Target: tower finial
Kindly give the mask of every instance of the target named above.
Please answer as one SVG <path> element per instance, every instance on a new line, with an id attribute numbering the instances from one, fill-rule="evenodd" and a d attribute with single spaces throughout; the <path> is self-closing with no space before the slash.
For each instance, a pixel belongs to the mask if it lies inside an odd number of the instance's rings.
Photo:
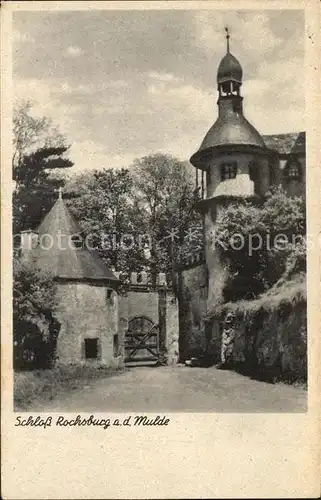
<path id="1" fill-rule="evenodd" d="M 225 29 L 226 33 L 227 47 L 227 53 L 229 53 L 230 52 L 229 41 L 230 36 L 228 26 L 226 26 Z"/>

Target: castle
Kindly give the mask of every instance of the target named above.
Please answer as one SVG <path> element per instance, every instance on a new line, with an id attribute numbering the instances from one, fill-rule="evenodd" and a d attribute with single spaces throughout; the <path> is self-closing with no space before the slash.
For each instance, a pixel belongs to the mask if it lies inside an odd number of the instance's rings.
<path id="1" fill-rule="evenodd" d="M 243 79 L 243 71 L 239 62 L 230 51 L 229 34 L 227 28 L 227 44 L 226 53 L 220 62 L 217 73 L 218 107 L 218 117 L 205 136 L 197 152 L 189 160 L 196 170 L 196 186 L 200 192 L 200 200 L 196 205 L 202 214 L 204 233 L 204 252 L 190 256 L 181 263 L 180 268 L 181 303 L 180 330 L 186 332 L 181 338 L 180 347 L 180 357 L 184 359 L 192 351 L 211 351 L 215 358 L 219 357 L 221 338 L 220 323 L 216 322 L 209 328 L 203 323 L 207 310 L 219 300 L 218 294 L 222 289 L 226 275 L 218 254 L 213 247 L 211 236 L 215 230 L 217 216 L 222 207 L 239 200 L 262 200 L 271 186 L 282 186 L 289 196 L 305 196 L 305 172 L 306 168 L 305 139 L 305 132 L 262 136 L 246 118 L 243 113 L 243 98 L 241 94 Z"/>
<path id="2" fill-rule="evenodd" d="M 195 347 L 206 351 L 210 343 L 218 353 L 220 349 L 220 333 L 216 324 L 211 331 L 205 329 L 204 318 L 210 303 L 216 300 L 217 286 L 225 280 L 225 274 L 218 255 L 211 245 L 209 236 L 215 227 L 217 216 L 221 208 L 233 200 L 263 198 L 272 185 L 282 185 L 289 195 L 305 195 L 305 136 L 304 132 L 276 135 L 261 135 L 243 114 L 243 98 L 241 94 L 243 71 L 240 64 L 230 51 L 229 36 L 227 32 L 227 50 L 219 65 L 217 73 L 218 107 L 218 117 L 204 138 L 199 149 L 189 160 L 195 168 L 196 188 L 201 192 L 197 207 L 202 212 L 204 232 L 204 252 L 190 257 L 181 263 L 179 269 L 180 290 L 183 296 L 179 304 L 167 285 L 163 274 L 159 275 L 157 284 L 151 287 L 144 273 L 139 276 L 134 272 L 126 295 L 118 295 L 119 277 L 108 268 L 95 253 L 83 248 L 77 248 L 77 241 L 72 241 L 73 235 L 80 233 L 80 229 L 68 210 L 60 193 L 59 198 L 36 232 L 26 231 L 22 234 L 22 255 L 37 267 L 51 272 L 57 282 L 57 305 L 55 313 L 61 326 L 57 346 L 57 355 L 61 363 L 101 363 L 118 366 L 133 361 L 140 362 L 157 361 L 164 355 L 168 364 L 177 362 L 179 352 L 182 361 Z M 59 233 L 71 238 L 72 245 L 63 250 L 58 247 Z M 46 249 L 46 238 L 52 241 Z"/>
<path id="3" fill-rule="evenodd" d="M 125 293 L 119 294 L 118 290 L 120 283 L 118 276 L 108 268 L 96 252 L 85 246 L 81 240 L 81 229 L 67 208 L 60 191 L 58 199 L 36 231 L 29 230 L 21 232 L 21 247 L 22 259 L 27 263 L 50 274 L 55 279 L 56 285 L 54 315 L 60 326 L 56 349 L 57 361 L 62 364 L 100 364 L 117 367 L 124 365 L 142 363 L 153 364 L 159 362 L 166 355 L 166 362 L 172 364 L 178 357 L 178 311 L 177 300 L 167 285 L 164 273 L 159 273 L 156 284 L 149 283 L 147 273 L 132 273 L 131 280 Z"/>

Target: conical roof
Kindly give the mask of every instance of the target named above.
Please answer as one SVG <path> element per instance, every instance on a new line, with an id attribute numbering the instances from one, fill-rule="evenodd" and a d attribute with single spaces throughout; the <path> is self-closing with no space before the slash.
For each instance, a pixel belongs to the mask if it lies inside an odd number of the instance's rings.
<path id="1" fill-rule="evenodd" d="M 72 243 L 72 236 L 80 241 L 81 230 L 78 224 L 70 213 L 62 198 L 59 198 L 38 228 L 39 245 L 33 250 L 34 265 L 58 278 L 82 280 L 104 280 L 117 282 L 119 281 L 103 262 L 97 253 L 84 246 L 76 249 L 76 245 Z"/>

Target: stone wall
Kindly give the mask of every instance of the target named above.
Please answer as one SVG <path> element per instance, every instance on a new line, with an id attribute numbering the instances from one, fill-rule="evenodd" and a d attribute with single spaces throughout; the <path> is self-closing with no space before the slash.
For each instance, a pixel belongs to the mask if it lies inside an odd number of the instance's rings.
<path id="1" fill-rule="evenodd" d="M 270 381 L 277 380 L 287 380 L 292 382 L 298 380 L 306 380 L 307 376 L 307 318 L 306 303 L 303 299 L 294 304 L 288 303 L 270 310 L 260 309 L 246 316 L 240 312 L 232 315 L 232 319 L 226 320 L 226 315 L 221 321 L 217 320 L 212 323 L 213 330 L 220 331 L 220 335 L 214 342 L 216 346 L 215 355 L 216 359 L 222 355 L 227 368 L 235 369 L 253 377 Z M 226 350 L 221 349 L 226 343 Z"/>
<path id="2" fill-rule="evenodd" d="M 158 301 L 159 299 L 157 290 L 139 291 L 138 287 L 134 290 L 130 290 L 127 292 L 128 308 L 128 318 L 129 320 L 137 316 L 145 316 L 152 320 L 154 323 L 158 323 Z"/>
<path id="3" fill-rule="evenodd" d="M 167 293 L 166 300 L 166 343 L 167 361 L 168 365 L 172 365 L 177 363 L 179 355 L 179 323 L 178 302 L 177 298 L 171 293 Z"/>
<path id="4" fill-rule="evenodd" d="M 57 343 L 57 351 L 58 359 L 61 364 L 76 363 L 99 363 L 112 366 L 118 366 L 123 362 L 120 349 L 116 351 L 115 347 L 122 344 L 121 333 L 119 327 L 118 294 L 105 286 L 86 283 L 60 282 L 57 286 L 57 292 L 56 296 L 57 304 L 55 315 L 61 325 Z M 98 339 L 98 360 L 86 359 L 85 350 L 85 339 Z"/>
<path id="5" fill-rule="evenodd" d="M 207 273 L 205 264 L 201 264 L 179 271 L 180 290 L 179 295 L 179 327 L 180 334 L 179 350 L 180 360 L 184 361 L 191 356 L 196 356 L 205 352 L 206 346 L 205 323 L 204 321 L 206 312 L 207 292 Z"/>

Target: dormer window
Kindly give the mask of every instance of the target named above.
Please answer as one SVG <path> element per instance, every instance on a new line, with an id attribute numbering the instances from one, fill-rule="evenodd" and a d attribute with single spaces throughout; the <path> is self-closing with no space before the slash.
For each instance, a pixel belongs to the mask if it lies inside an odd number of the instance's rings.
<path id="1" fill-rule="evenodd" d="M 289 181 L 293 180 L 297 181 L 301 179 L 301 168 L 299 162 L 297 161 L 291 160 L 285 170 L 285 176 Z"/>
<path id="2" fill-rule="evenodd" d="M 236 162 L 233 162 L 229 163 L 222 163 L 220 169 L 221 177 L 221 181 L 232 179 L 236 178 L 237 170 L 237 164 Z"/>
<path id="3" fill-rule="evenodd" d="M 83 247 L 83 243 L 84 243 L 82 235 L 80 233 L 76 233 L 70 236 L 70 244 L 71 248 L 76 250 L 78 249 L 82 249 Z"/>

